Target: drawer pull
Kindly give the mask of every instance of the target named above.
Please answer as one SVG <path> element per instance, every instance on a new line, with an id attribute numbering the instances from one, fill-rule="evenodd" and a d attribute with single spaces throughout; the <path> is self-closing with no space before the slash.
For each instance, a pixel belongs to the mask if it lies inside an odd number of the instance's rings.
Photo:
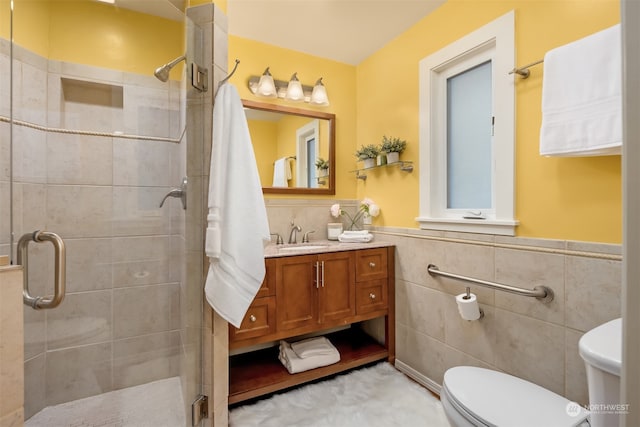
<path id="1" fill-rule="evenodd" d="M 250 322 L 255 322 L 257 320 L 256 316 L 252 314 L 249 318 Z"/>
<path id="2" fill-rule="evenodd" d="M 372 262 L 370 262 L 369 265 L 371 268 L 375 268 L 376 267 L 376 263 Z"/>
<path id="3" fill-rule="evenodd" d="M 376 295 L 374 293 L 370 293 L 369 296 L 369 297 L 371 300 L 375 300 L 376 299 Z"/>

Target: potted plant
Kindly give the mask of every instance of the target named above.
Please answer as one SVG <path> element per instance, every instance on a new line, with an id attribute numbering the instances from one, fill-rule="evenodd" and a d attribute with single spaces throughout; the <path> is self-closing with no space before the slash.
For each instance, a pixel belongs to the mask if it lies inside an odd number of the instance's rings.
<path id="1" fill-rule="evenodd" d="M 317 177 L 324 177 L 328 176 L 329 162 L 321 157 L 318 157 L 315 163 L 315 165 L 317 169 Z"/>
<path id="2" fill-rule="evenodd" d="M 394 163 L 399 161 L 399 154 L 405 150 L 406 146 L 406 141 L 396 137 L 391 137 L 383 136 L 381 151 L 387 153 L 387 163 Z"/>
<path id="3" fill-rule="evenodd" d="M 356 151 L 355 156 L 360 160 L 364 162 L 364 168 L 369 168 L 375 166 L 375 162 L 377 157 L 380 152 L 380 150 L 378 146 L 371 144 L 367 145 L 363 145 Z"/>

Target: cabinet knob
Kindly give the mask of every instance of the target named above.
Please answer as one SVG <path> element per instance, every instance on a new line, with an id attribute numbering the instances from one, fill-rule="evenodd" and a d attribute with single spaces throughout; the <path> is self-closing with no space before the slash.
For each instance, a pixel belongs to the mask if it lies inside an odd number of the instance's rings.
<path id="1" fill-rule="evenodd" d="M 376 299 L 376 295 L 374 293 L 370 293 L 369 296 L 371 300 L 375 300 Z"/>
<path id="2" fill-rule="evenodd" d="M 370 262 L 369 265 L 371 268 L 375 268 L 376 267 L 376 263 L 374 262 Z"/>
<path id="3" fill-rule="evenodd" d="M 249 318 L 250 322 L 255 322 L 257 320 L 256 316 L 252 314 Z"/>

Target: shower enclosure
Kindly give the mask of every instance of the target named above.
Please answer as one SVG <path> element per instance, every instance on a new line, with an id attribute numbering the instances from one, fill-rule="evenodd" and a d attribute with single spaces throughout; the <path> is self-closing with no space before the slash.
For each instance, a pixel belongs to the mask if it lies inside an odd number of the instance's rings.
<path id="1" fill-rule="evenodd" d="M 190 64 L 201 61 L 202 31 L 168 0 L 153 0 L 154 15 L 91 0 L 67 1 L 46 0 L 14 1 L 0 0 L 0 255 L 7 255 L 16 264 L 17 241 L 24 235 L 40 229 L 60 236 L 66 248 L 66 296 L 57 308 L 38 310 L 24 306 L 25 338 L 24 361 L 26 425 L 45 425 L 35 421 L 58 404 L 68 409 L 81 399 L 112 396 L 112 392 L 134 390 L 121 403 L 177 425 L 192 425 L 191 403 L 202 393 L 202 251 L 201 222 L 203 201 L 202 166 L 203 135 L 202 122 L 188 117 L 194 112 L 198 116 L 204 94 L 190 86 Z M 54 246 L 46 242 L 28 244 L 28 281 L 30 294 L 44 296 L 54 293 Z M 155 68 L 185 54 L 186 61 L 175 66 L 165 83 L 152 76 Z M 136 419 L 123 408 L 109 407 L 109 415 L 114 422 Z M 160 208 L 161 200 L 171 192 L 175 195 L 185 179 L 186 210 L 179 198 L 168 198 Z M 160 402 L 160 409 L 129 401 L 140 396 Z M 103 419 L 87 420 L 88 425 L 102 425 Z"/>

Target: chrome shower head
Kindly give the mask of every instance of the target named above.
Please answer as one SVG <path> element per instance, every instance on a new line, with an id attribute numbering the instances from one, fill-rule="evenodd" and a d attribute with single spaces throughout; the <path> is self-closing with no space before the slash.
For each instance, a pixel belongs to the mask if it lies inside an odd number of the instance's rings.
<path id="1" fill-rule="evenodd" d="M 171 69 L 176 65 L 183 60 L 186 60 L 186 57 L 183 55 L 166 64 L 162 66 L 157 68 L 154 72 L 155 77 L 159 79 L 159 80 L 163 82 L 167 82 Z"/>

